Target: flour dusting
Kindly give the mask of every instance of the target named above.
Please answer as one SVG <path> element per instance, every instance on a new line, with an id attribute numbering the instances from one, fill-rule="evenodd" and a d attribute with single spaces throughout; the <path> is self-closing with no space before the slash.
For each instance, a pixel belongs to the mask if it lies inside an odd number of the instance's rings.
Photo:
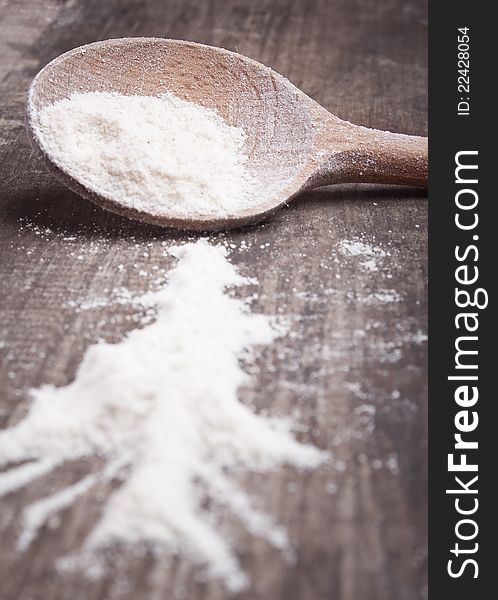
<path id="1" fill-rule="evenodd" d="M 153 214 L 192 217 L 203 215 L 225 216 L 250 205 L 251 178 L 246 168 L 248 157 L 244 149 L 246 134 L 241 128 L 229 126 L 216 111 L 183 100 L 168 92 L 159 97 L 129 96 L 108 92 L 76 93 L 44 108 L 36 118 L 35 129 L 41 145 L 59 166 L 89 189 L 126 207 Z"/>
<path id="2" fill-rule="evenodd" d="M 248 282 L 226 258 L 227 250 L 201 241 L 169 250 L 179 261 L 168 277 L 169 284 L 141 299 L 156 310 L 155 322 L 130 333 L 118 344 L 100 343 L 88 348 L 73 382 L 65 387 L 44 386 L 31 392 L 33 401 L 27 416 L 12 428 L 0 432 L 0 466 L 11 466 L 0 475 L 0 495 L 15 491 L 70 460 L 97 458 L 102 467 L 86 474 L 78 482 L 34 502 L 24 510 L 19 549 L 25 550 L 49 520 L 99 483 L 113 480 L 117 485 L 106 500 L 100 518 L 81 548 L 74 551 L 74 562 L 84 564 L 84 557 L 116 543 L 149 543 L 188 557 L 194 564 L 204 567 L 209 576 L 221 578 L 231 590 L 241 590 L 248 582 L 221 524 L 205 507 L 206 502 L 229 510 L 249 532 L 262 537 L 285 552 L 290 545 L 285 530 L 257 505 L 256 499 L 235 482 L 234 474 L 248 469 L 264 473 L 286 464 L 305 469 L 316 467 L 326 459 L 326 454 L 312 446 L 298 443 L 289 430 L 289 422 L 256 414 L 237 399 L 237 391 L 250 377 L 240 366 L 240 357 L 250 361 L 254 346 L 268 344 L 281 334 L 268 316 L 251 313 L 247 303 L 225 292 Z"/>
<path id="3" fill-rule="evenodd" d="M 342 240 L 339 244 L 339 250 L 344 256 L 357 257 L 360 259 L 359 266 L 365 271 L 370 271 L 374 272 L 378 270 L 378 262 L 390 254 L 381 248 L 365 242 L 359 239 L 355 238 L 351 240 Z"/>

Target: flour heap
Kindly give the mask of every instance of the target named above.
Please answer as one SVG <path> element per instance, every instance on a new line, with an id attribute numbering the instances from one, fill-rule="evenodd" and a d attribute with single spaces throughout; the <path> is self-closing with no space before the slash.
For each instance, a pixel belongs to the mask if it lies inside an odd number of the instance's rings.
<path id="1" fill-rule="evenodd" d="M 246 168 L 248 158 L 244 148 L 246 135 L 241 128 L 230 126 L 214 111 L 186 101 L 168 93 L 159 97 L 127 96 L 116 93 L 92 92 L 77 93 L 44 108 L 38 115 L 35 130 L 41 145 L 57 165 L 89 189 L 128 208 L 146 212 L 150 214 L 186 217 L 205 215 L 222 217 L 242 208 L 250 206 L 252 180 Z"/>
<path id="2" fill-rule="evenodd" d="M 0 496 L 18 489 L 69 461 L 99 457 L 93 464 L 103 464 L 74 484 L 38 500 L 24 509 L 19 549 L 27 548 L 45 523 L 103 480 L 119 482 L 105 502 L 102 513 L 82 549 L 75 551 L 75 561 L 117 541 L 125 543 L 146 542 L 186 556 L 195 564 L 203 566 L 209 575 L 222 578 L 231 590 L 241 590 L 248 581 L 218 520 L 205 507 L 205 501 L 230 511 L 252 534 L 261 536 L 283 551 L 289 546 L 285 530 L 274 523 L 271 517 L 255 506 L 255 500 L 230 477 L 246 469 L 266 473 L 284 464 L 313 469 L 327 458 L 318 448 L 296 442 L 286 421 L 257 415 L 237 399 L 237 389 L 249 379 L 240 366 L 240 357 L 250 360 L 253 346 L 271 343 L 279 334 L 268 316 L 251 313 L 248 303 L 225 293 L 227 289 L 248 283 L 226 258 L 226 250 L 201 241 L 170 250 L 179 262 L 169 274 L 168 285 L 142 299 L 145 305 L 156 307 L 156 322 L 130 333 L 118 344 L 98 343 L 87 350 L 73 382 L 65 387 L 44 386 L 31 392 L 33 401 L 27 416 L 14 427 L 0 432 L 0 467 L 14 465 L 0 475 Z"/>

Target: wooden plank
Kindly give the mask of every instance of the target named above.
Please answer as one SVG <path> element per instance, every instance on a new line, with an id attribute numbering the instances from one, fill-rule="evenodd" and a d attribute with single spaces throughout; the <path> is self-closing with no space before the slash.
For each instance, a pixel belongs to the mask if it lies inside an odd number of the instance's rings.
<path id="1" fill-rule="evenodd" d="M 260 354 L 254 387 L 243 391 L 242 399 L 279 416 L 298 411 L 303 432 L 300 436 L 334 452 L 331 464 L 307 475 L 288 470 L 269 476 L 243 475 L 240 482 L 257 492 L 261 504 L 285 525 L 296 548 L 296 564 L 289 564 L 279 552 L 246 533 L 226 514 L 224 522 L 238 541 L 239 554 L 254 583 L 241 598 L 369 600 L 411 600 L 424 597 L 426 581 L 426 200 L 417 190 L 379 188 L 372 186 L 341 186 L 307 194 L 262 226 L 212 237 L 213 241 L 235 244 L 232 258 L 245 274 L 259 278 L 257 310 L 287 316 L 296 332 Z M 173 263 L 164 256 L 164 246 L 186 238 L 175 233 L 135 224 L 99 210 L 64 189 L 39 167 L 27 144 L 23 128 L 25 94 L 32 76 L 52 57 L 75 46 L 95 40 L 130 35 L 153 35 L 194 40 L 235 49 L 275 68 L 340 117 L 368 126 L 424 135 L 426 124 L 426 7 L 424 1 L 310 0 L 159 1 L 101 0 L 4 0 L 0 5 L 0 91 L 2 99 L 0 118 L 1 312 L 0 421 L 4 428 L 23 417 L 29 404 L 27 389 L 46 383 L 62 385 L 70 381 L 86 347 L 99 339 L 116 340 L 135 325 L 132 308 L 114 303 L 76 312 L 71 301 L 110 299 L 120 285 L 137 292 L 148 288 L 156 275 L 153 266 L 166 269 Z M 104 579 L 90 581 L 80 575 L 57 573 L 53 560 L 77 547 L 94 522 L 103 499 L 90 494 L 63 514 L 58 528 L 46 529 L 25 555 L 15 551 L 20 512 L 27 502 L 77 479 L 95 465 L 67 465 L 23 491 L 1 499 L 0 597 L 10 600 L 77 600 L 187 598 L 216 600 L 228 596 L 219 582 L 201 583 L 186 561 L 120 553 L 112 558 L 112 569 Z M 368 270 L 362 258 L 341 254 L 341 241 L 360 239 L 390 255 L 376 261 L 378 270 Z M 243 239 L 250 250 L 239 250 Z"/>

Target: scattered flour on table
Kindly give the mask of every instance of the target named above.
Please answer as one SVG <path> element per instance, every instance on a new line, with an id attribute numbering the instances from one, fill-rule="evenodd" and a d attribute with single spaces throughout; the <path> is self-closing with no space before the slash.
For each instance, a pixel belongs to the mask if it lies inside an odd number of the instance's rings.
<path id="1" fill-rule="evenodd" d="M 339 244 L 339 250 L 344 256 L 359 257 L 360 261 L 360 267 L 365 271 L 378 271 L 378 261 L 383 259 L 390 254 L 381 248 L 370 244 L 358 239 L 353 239 L 351 240 L 342 240 Z"/>
<path id="2" fill-rule="evenodd" d="M 242 589 L 247 582 L 231 544 L 213 513 L 204 508 L 206 502 L 229 509 L 247 530 L 285 551 L 289 543 L 285 530 L 257 506 L 256 499 L 241 488 L 231 476 L 246 469 L 264 473 L 286 464 L 305 469 L 316 467 L 328 456 L 313 446 L 301 444 L 291 435 L 289 422 L 256 414 L 238 400 L 236 390 L 250 378 L 240 365 L 240 358 L 250 360 L 255 345 L 270 344 L 280 333 L 269 316 L 251 313 L 247 303 L 225 292 L 248 282 L 226 258 L 226 248 L 212 246 L 203 240 L 170 250 L 179 262 L 169 274 L 167 285 L 141 299 L 156 309 L 156 320 L 150 325 L 132 331 L 118 344 L 99 343 L 88 349 L 72 383 L 64 387 L 44 386 L 31 392 L 33 401 L 27 416 L 12 428 L 0 432 L 0 466 L 12 466 L 0 475 L 0 496 L 19 489 L 68 461 L 96 457 L 104 465 L 99 472 L 90 472 L 76 483 L 34 502 L 24 510 L 19 549 L 27 548 L 45 524 L 97 484 L 112 480 L 120 482 L 106 501 L 99 519 L 82 548 L 75 550 L 74 562 L 82 564 L 100 548 L 111 547 L 114 542 L 133 543 L 146 542 L 188 557 L 194 563 L 204 567 L 209 576 L 222 578 L 231 590 Z"/>
<path id="3" fill-rule="evenodd" d="M 400 294 L 394 289 L 380 289 L 378 290 L 372 291 L 367 294 L 359 294 L 353 291 L 348 292 L 346 295 L 346 299 L 357 304 L 376 305 L 390 305 L 396 303 L 401 302 L 402 298 Z"/>
<path id="4" fill-rule="evenodd" d="M 202 215 L 222 216 L 250 205 L 251 178 L 246 168 L 247 156 L 244 150 L 246 135 L 241 128 L 230 126 L 215 111 L 183 100 L 168 92 L 159 97 L 131 96 L 105 92 L 76 93 L 42 109 L 34 125 L 41 145 L 53 158 L 54 162 L 90 189 L 129 208 L 145 211 L 156 215 L 165 214 L 183 217 Z"/>

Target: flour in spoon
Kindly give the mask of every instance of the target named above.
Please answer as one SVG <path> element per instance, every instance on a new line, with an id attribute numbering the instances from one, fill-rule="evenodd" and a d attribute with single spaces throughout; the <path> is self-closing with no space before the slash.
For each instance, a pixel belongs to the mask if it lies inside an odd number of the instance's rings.
<path id="1" fill-rule="evenodd" d="M 9 468 L 0 474 L 0 496 L 8 494 L 72 461 L 85 459 L 89 470 L 75 483 L 53 490 L 24 509 L 18 547 L 24 551 L 53 517 L 77 502 L 83 495 L 93 494 L 93 503 L 107 489 L 100 516 L 82 547 L 74 550 L 72 564 L 77 566 L 114 542 L 132 544 L 145 542 L 188 558 L 195 564 L 204 566 L 210 576 L 221 578 L 231 590 L 241 589 L 247 582 L 218 509 L 231 513 L 248 531 L 284 551 L 290 546 L 286 532 L 237 481 L 236 475 L 250 470 L 265 474 L 285 464 L 306 469 L 318 466 L 327 457 L 320 449 L 295 441 L 287 421 L 256 414 L 236 397 L 239 387 L 251 381 L 239 362 L 241 358 L 251 361 L 255 346 L 270 344 L 281 332 L 276 329 L 270 317 L 251 312 L 247 303 L 228 294 L 226 290 L 249 283 L 226 258 L 226 249 L 201 241 L 170 250 L 179 261 L 169 274 L 167 285 L 142 299 L 143 304 L 155 307 L 157 320 L 141 329 L 132 330 L 119 344 L 99 343 L 88 349 L 72 383 L 59 389 L 48 385 L 32 391 L 32 404 L 27 416 L 11 429 L 0 431 L 0 468 Z"/>
<path id="2" fill-rule="evenodd" d="M 133 210 L 143 211 L 155 215 L 167 214 L 184 218 L 207 215 L 222 217 L 250 206 L 251 178 L 247 170 L 246 135 L 241 128 L 228 125 L 217 112 L 183 100 L 168 92 L 158 97 L 127 96 L 116 93 L 93 92 L 77 93 L 44 108 L 35 118 L 34 128 L 41 146 L 57 165 L 90 190 Z"/>

